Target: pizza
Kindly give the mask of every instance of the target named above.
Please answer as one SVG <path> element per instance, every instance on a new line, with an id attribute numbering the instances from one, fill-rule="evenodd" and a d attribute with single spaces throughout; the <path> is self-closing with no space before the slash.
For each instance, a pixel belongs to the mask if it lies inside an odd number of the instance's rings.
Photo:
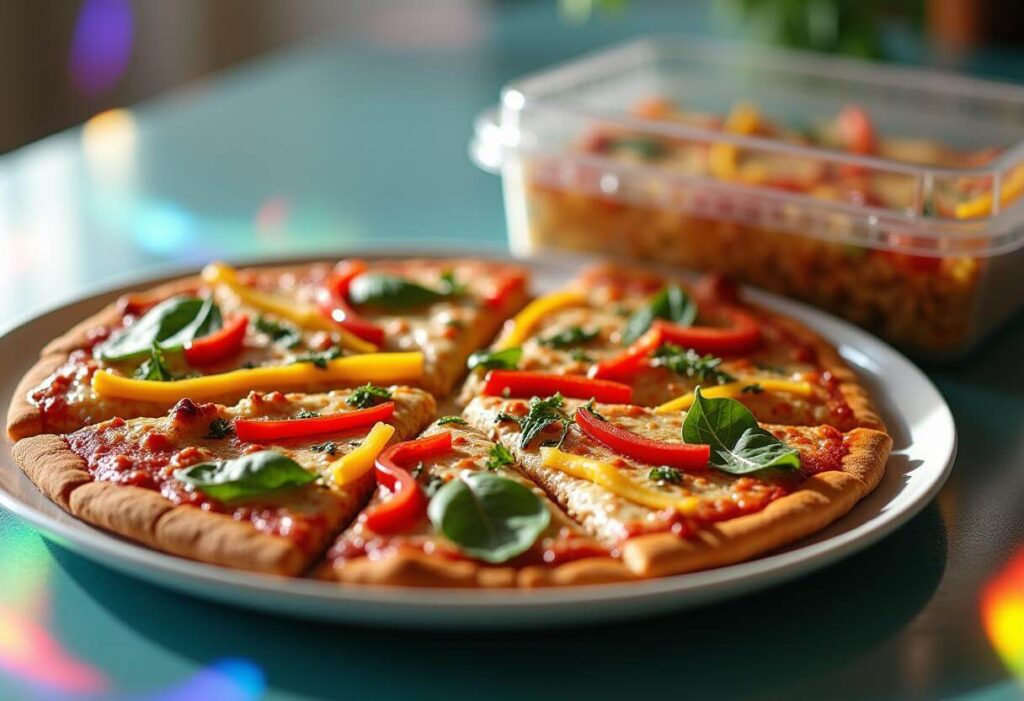
<path id="1" fill-rule="evenodd" d="M 663 413 L 633 405 L 603 405 L 564 399 L 559 395 L 528 400 L 490 397 L 475 398 L 465 410 L 468 421 L 498 439 L 515 455 L 526 475 L 546 490 L 570 516 L 613 552 L 617 552 L 634 576 L 649 577 L 688 572 L 743 561 L 823 529 L 875 488 L 882 476 L 892 439 L 879 430 L 860 428 L 844 433 L 831 426 L 803 427 L 759 424 L 739 402 L 731 398 L 704 399 L 698 390 L 696 403 L 686 412 Z"/>
<path id="2" fill-rule="evenodd" d="M 20 440 L 13 449 L 16 460 L 47 496 L 78 517 L 131 539 L 173 553 L 216 564 L 273 573 L 298 574 L 323 548 L 332 534 L 355 515 L 374 484 L 368 465 L 360 474 L 344 468 L 372 437 L 385 435 L 384 441 L 413 436 L 431 420 L 436 406 L 432 396 L 415 388 L 364 388 L 315 394 L 252 393 L 233 406 L 180 400 L 164 417 L 110 419 L 65 435 L 43 434 Z"/>
<path id="3" fill-rule="evenodd" d="M 105 419 L 160 415 L 183 396 L 206 401 L 233 402 L 253 390 L 314 391 L 369 382 L 415 384 L 439 396 L 447 395 L 461 375 L 467 355 L 492 337 L 504 319 L 525 301 L 525 272 L 516 266 L 484 260 L 384 260 L 371 265 L 359 260 L 299 266 L 237 270 L 221 263 L 210 264 L 199 276 L 172 282 L 149 291 L 124 297 L 45 347 L 37 364 L 25 375 L 8 413 L 8 432 L 13 439 L 46 432 L 67 432 Z"/>
<path id="4" fill-rule="evenodd" d="M 558 387 L 563 395 L 655 407 L 668 412 L 684 410 L 693 402 L 694 390 L 699 384 L 708 397 L 734 397 L 764 422 L 801 425 L 829 424 L 845 431 L 857 427 L 883 428 L 866 391 L 829 343 L 798 322 L 743 301 L 732 284 L 718 276 L 706 276 L 695 287 L 645 271 L 604 264 L 585 271 L 564 289 L 535 300 L 510 321 L 490 352 L 477 356 L 479 370 L 462 396 L 467 400 L 475 394 L 526 396 L 543 393 L 544 387 Z M 575 382 L 576 378 L 588 378 L 594 382 Z"/>
<path id="5" fill-rule="evenodd" d="M 421 586 L 472 587 L 543 586 L 621 581 L 630 577 L 620 561 L 611 557 L 609 550 L 585 532 L 520 471 L 513 455 L 459 418 L 450 415 L 433 424 L 418 440 L 390 448 L 392 455 L 419 449 L 422 454 L 404 459 L 414 461 L 413 477 L 431 499 L 427 518 L 395 519 L 382 518 L 381 508 L 393 498 L 393 490 L 382 483 L 369 506 L 328 552 L 322 574 L 323 578 L 352 583 Z M 521 521 L 531 519 L 533 526 L 524 537 L 503 542 L 489 535 L 498 528 L 488 516 L 490 505 L 501 503 Z"/>
<path id="6" fill-rule="evenodd" d="M 866 390 L 828 342 L 792 319 L 749 303 L 728 281 L 711 277 L 692 285 L 645 270 L 603 265 L 585 270 L 562 290 L 529 300 L 529 276 L 518 266 L 469 259 L 348 261 L 245 270 L 212 263 L 201 274 L 125 297 L 48 345 L 12 400 L 8 426 L 16 462 L 47 497 L 83 521 L 166 553 L 225 567 L 332 582 L 339 586 L 532 587 L 611 583 L 690 572 L 754 558 L 819 531 L 866 497 L 882 478 L 891 442 Z"/>

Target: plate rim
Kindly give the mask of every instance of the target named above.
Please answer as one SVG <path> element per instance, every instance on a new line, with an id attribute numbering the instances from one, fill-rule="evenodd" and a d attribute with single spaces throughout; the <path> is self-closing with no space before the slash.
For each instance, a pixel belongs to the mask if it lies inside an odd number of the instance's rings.
<path id="1" fill-rule="evenodd" d="M 746 285 L 742 289 L 754 302 L 802 320 L 841 350 L 851 344 L 833 339 L 835 333 L 882 349 L 912 370 L 913 380 L 920 383 L 938 400 L 933 407 L 949 436 L 945 462 L 910 502 L 895 510 L 883 509 L 864 523 L 821 540 L 725 567 L 640 581 L 525 590 L 388 587 L 340 587 L 335 583 L 240 571 L 192 561 L 145 547 L 77 520 L 63 522 L 43 509 L 63 511 L 50 501 L 41 509 L 23 501 L 0 484 L 0 505 L 39 530 L 46 537 L 80 555 L 131 576 L 205 598 L 227 600 L 219 586 L 244 591 L 245 599 L 229 601 L 252 608 L 267 609 L 266 596 L 295 615 L 323 620 L 393 623 L 394 616 L 426 611 L 434 613 L 401 625 L 435 625 L 454 609 L 463 615 L 499 612 L 511 618 L 485 624 L 530 624 L 534 618 L 514 619 L 525 611 L 558 611 L 598 603 L 649 603 L 652 610 L 702 605 L 777 584 L 832 564 L 872 545 L 902 526 L 932 501 L 949 476 L 956 458 L 958 439 L 953 415 L 941 392 L 924 372 L 897 350 L 870 333 L 821 309 Z M 483 250 L 471 256 L 436 246 L 426 250 L 399 244 L 393 246 L 348 248 L 336 253 L 260 256 L 238 260 L 237 265 L 266 266 L 296 264 L 355 255 L 368 258 L 423 257 L 433 258 L 468 257 L 518 262 L 531 270 L 577 268 L 598 257 L 573 255 L 546 256 L 545 260 L 515 258 L 502 251 Z M 193 265 L 156 266 L 90 285 L 59 301 L 20 316 L 0 327 L 0 341 L 72 306 L 94 302 L 98 305 L 112 296 L 197 272 Z M 306 604 L 348 605 L 347 610 L 320 611 L 319 617 L 304 609 Z M 624 611 L 585 616 L 587 620 L 608 620 L 631 615 L 627 606 Z M 699 273 L 653 265 L 636 264 L 645 268 L 666 271 L 685 278 Z M 370 603 L 394 609 L 386 615 L 358 610 L 359 605 Z M 0 469 L 17 470 L 16 479 L 28 479 L 12 462 L 5 460 Z M 464 619 L 444 622 L 448 625 L 474 625 L 482 622 Z M 844 360 L 862 373 L 865 366 L 844 355 Z M 663 601 L 674 594 L 686 598 L 685 602 Z M 903 486 L 886 504 L 909 488 Z M 713 588 L 725 586 L 726 593 L 715 592 Z M 14 444 L 5 437 L 5 451 Z M 570 622 L 576 615 L 561 617 Z"/>

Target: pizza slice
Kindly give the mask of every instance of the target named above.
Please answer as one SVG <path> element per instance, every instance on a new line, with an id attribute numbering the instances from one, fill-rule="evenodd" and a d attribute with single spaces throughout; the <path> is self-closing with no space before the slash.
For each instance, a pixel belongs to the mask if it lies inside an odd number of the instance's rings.
<path id="1" fill-rule="evenodd" d="M 466 355 L 491 339 L 504 319 L 525 301 L 526 276 L 520 268 L 496 262 L 460 260 L 397 260 L 371 264 L 349 259 L 334 266 L 323 264 L 238 270 L 219 263 L 208 265 L 201 276 L 171 282 L 144 293 L 130 294 L 49 344 L 20 384 L 8 413 L 8 433 L 14 439 L 46 432 L 62 433 L 114 417 L 160 416 L 181 399 L 233 403 L 253 389 L 314 392 L 371 382 L 418 385 L 439 396 L 447 395 L 463 371 Z"/>
<path id="2" fill-rule="evenodd" d="M 374 485 L 371 454 L 391 441 L 413 437 L 434 417 L 435 400 L 421 389 L 365 386 L 311 395 L 253 392 L 232 407 L 181 399 L 165 417 L 109 420 L 65 435 L 44 434 L 17 441 L 12 453 L 23 470 L 49 498 L 82 520 L 165 552 L 218 565 L 276 574 L 299 575 L 363 505 Z M 362 459 L 362 471 L 351 467 Z"/>
<path id="3" fill-rule="evenodd" d="M 739 401 L 728 398 L 704 398 L 699 390 L 689 412 L 661 413 L 639 406 L 584 404 L 554 396 L 529 400 L 482 397 L 471 401 L 464 414 L 471 424 L 493 436 L 515 454 L 525 472 L 592 535 L 619 556 L 634 575 L 648 577 L 694 571 L 747 560 L 814 533 L 846 513 L 879 483 L 892 442 L 886 433 L 861 427 L 845 433 L 831 426 L 806 427 L 759 425 Z"/>
<path id="4" fill-rule="evenodd" d="M 490 351 L 474 355 L 469 363 L 474 367 L 462 396 L 464 402 L 476 395 L 523 397 L 561 392 L 564 396 L 614 403 L 631 403 L 673 412 L 687 409 L 693 402 L 695 388 L 700 384 L 706 396 L 738 399 L 761 421 L 793 425 L 830 425 L 845 431 L 857 427 L 884 428 L 864 389 L 830 344 L 798 322 L 742 301 L 734 287 L 719 277 L 709 276 L 693 287 L 642 270 L 602 264 L 585 272 L 565 289 L 535 300 L 509 322 Z"/>
<path id="5" fill-rule="evenodd" d="M 527 587 L 612 582 L 630 577 L 621 563 L 610 556 L 608 549 L 586 534 L 520 472 L 512 454 L 458 417 L 441 418 L 418 439 L 390 447 L 377 460 L 378 489 L 369 506 L 330 549 L 320 577 L 350 583 L 386 585 L 462 587 Z"/>

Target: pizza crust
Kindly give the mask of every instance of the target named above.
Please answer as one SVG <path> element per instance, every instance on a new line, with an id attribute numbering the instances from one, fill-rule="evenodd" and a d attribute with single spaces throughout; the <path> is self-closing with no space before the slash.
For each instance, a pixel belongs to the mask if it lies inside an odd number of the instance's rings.
<path id="1" fill-rule="evenodd" d="M 308 558 L 296 544 L 286 538 L 258 532 L 248 525 L 234 520 L 228 515 L 209 512 L 190 506 L 177 506 L 156 492 L 135 486 L 93 481 L 83 458 L 72 451 L 63 438 L 50 433 L 19 440 L 13 450 L 15 459 L 30 478 L 50 498 L 79 519 L 155 549 L 207 563 L 272 574 L 299 575 Z"/>
<path id="2" fill-rule="evenodd" d="M 30 401 L 29 396 L 42 382 L 67 361 L 68 354 L 43 355 L 20 380 L 9 405 L 7 417 L 7 435 L 14 441 L 43 433 L 44 429 L 42 412 L 37 405 Z"/>
<path id="3" fill-rule="evenodd" d="M 842 471 L 828 471 L 808 478 L 797 491 L 771 503 L 762 511 L 702 528 L 694 537 L 685 540 L 667 532 L 640 536 L 627 540 L 622 546 L 623 563 L 639 577 L 652 577 L 684 573 L 727 565 L 754 558 L 818 532 L 845 514 L 861 499 L 871 492 L 881 479 L 892 441 L 888 435 L 869 429 L 855 429 L 850 435 L 849 454 L 844 458 Z"/>
<path id="4" fill-rule="evenodd" d="M 623 563 L 609 557 L 587 558 L 552 567 L 534 565 L 521 568 L 502 566 L 489 566 L 473 561 L 444 559 L 413 550 L 402 550 L 381 559 L 361 557 L 346 561 L 339 567 L 328 566 L 320 577 L 351 584 L 418 587 L 474 588 L 504 588 L 523 587 L 528 588 L 607 583 L 623 581 L 633 578 Z"/>

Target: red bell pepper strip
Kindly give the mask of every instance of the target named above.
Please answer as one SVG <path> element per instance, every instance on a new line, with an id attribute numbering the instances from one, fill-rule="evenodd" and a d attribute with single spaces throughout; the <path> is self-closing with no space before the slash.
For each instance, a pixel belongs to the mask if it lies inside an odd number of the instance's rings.
<path id="1" fill-rule="evenodd" d="M 384 450 L 377 458 L 375 468 L 377 481 L 393 492 L 390 498 L 367 510 L 365 514 L 365 524 L 374 532 L 384 534 L 402 532 L 414 526 L 426 515 L 427 501 L 426 496 L 413 476 L 403 465 L 446 453 L 452 449 L 452 437 L 450 431 L 397 444 Z"/>
<path id="2" fill-rule="evenodd" d="M 876 141 L 873 126 L 869 116 L 863 108 L 855 105 L 848 105 L 841 110 L 837 118 L 837 129 L 847 151 L 857 155 L 870 155 L 876 151 Z M 855 176 L 864 174 L 867 170 L 864 166 L 857 164 L 844 164 L 840 166 L 840 173 L 845 176 Z"/>
<path id="3" fill-rule="evenodd" d="M 206 336 L 191 341 L 184 347 L 184 355 L 187 362 L 194 366 L 204 366 L 214 364 L 235 355 L 241 350 L 248 325 L 248 316 L 244 314 L 238 314 L 229 319 L 220 330 Z"/>
<path id="4" fill-rule="evenodd" d="M 318 304 L 322 313 L 340 326 L 356 336 L 377 346 L 384 345 L 384 330 L 378 326 L 359 316 L 348 303 L 347 298 L 350 285 L 353 279 L 367 270 L 366 262 L 354 259 L 340 262 L 333 271 L 319 297 Z"/>
<path id="5" fill-rule="evenodd" d="M 707 466 L 710 456 L 710 445 L 702 444 L 668 443 L 653 440 L 616 426 L 600 419 L 583 407 L 576 411 L 576 422 L 582 433 L 601 443 L 616 453 L 652 465 L 662 465 L 684 469 L 701 469 Z"/>
<path id="6" fill-rule="evenodd" d="M 651 328 L 630 345 L 624 353 L 601 361 L 590 367 L 588 374 L 589 378 L 622 381 L 629 381 L 645 362 L 648 357 L 662 344 L 662 332 L 657 328 Z"/>
<path id="7" fill-rule="evenodd" d="M 486 375 L 483 393 L 489 396 L 507 396 L 518 397 L 547 396 L 557 392 L 568 398 L 587 399 L 591 398 L 603 403 L 629 404 L 632 399 L 632 388 L 628 385 L 600 379 L 591 379 L 584 376 L 541 372 L 493 370 Z"/>
<path id="8" fill-rule="evenodd" d="M 526 278 L 524 274 L 519 272 L 509 274 L 498 280 L 493 290 L 485 295 L 484 301 L 487 306 L 494 308 L 504 308 L 507 304 L 510 298 L 520 292 L 525 288 Z"/>
<path id="9" fill-rule="evenodd" d="M 757 347 L 761 340 L 761 330 L 755 318 L 748 313 L 736 307 L 722 305 L 719 309 L 720 314 L 727 317 L 732 324 L 727 327 L 718 327 L 700 326 L 686 327 L 659 320 L 655 321 L 651 327 L 661 331 L 662 341 L 693 349 L 699 353 L 708 353 L 716 355 L 734 354 L 747 352 Z"/>
<path id="10" fill-rule="evenodd" d="M 261 420 L 237 419 L 234 424 L 236 435 L 241 441 L 262 442 L 278 439 L 293 438 L 337 432 L 369 425 L 389 419 L 394 414 L 395 402 L 386 402 L 379 405 L 365 409 L 333 415 L 311 418 L 276 420 Z"/>

